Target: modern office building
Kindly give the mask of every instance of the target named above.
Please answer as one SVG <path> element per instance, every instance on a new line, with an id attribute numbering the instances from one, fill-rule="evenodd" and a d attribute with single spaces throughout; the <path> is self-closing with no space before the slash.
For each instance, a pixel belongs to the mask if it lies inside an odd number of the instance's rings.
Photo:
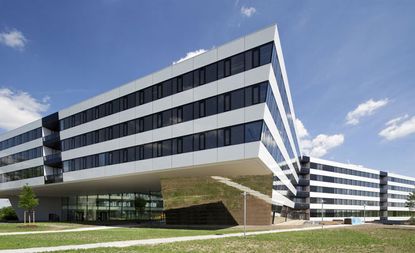
<path id="1" fill-rule="evenodd" d="M 181 218 L 199 214 L 201 209 L 210 209 L 207 223 L 217 222 L 222 214 L 224 223 L 239 223 L 241 218 L 239 203 L 233 203 L 228 195 L 218 199 L 182 201 L 178 203 L 166 198 L 172 186 L 170 178 L 178 185 L 180 181 L 189 182 L 191 177 L 200 179 L 192 188 L 200 188 L 204 179 L 213 176 L 225 176 L 241 180 L 250 176 L 263 176 L 268 183 L 264 187 L 262 179 L 257 185 L 279 205 L 293 208 L 300 153 L 294 125 L 295 116 L 276 25 L 272 26 L 146 76 L 2 135 L 0 139 L 0 169 L 1 173 L 0 196 L 9 198 L 13 206 L 17 205 L 17 195 L 24 183 L 32 186 L 41 202 L 37 212 L 38 219 L 83 220 L 109 220 L 142 218 L 161 219 L 165 212 L 167 223 L 187 222 Z M 265 214 L 260 218 L 252 215 L 252 222 L 270 224 L 272 205 L 257 203 L 251 198 L 252 207 Z M 144 207 L 139 204 L 143 199 L 146 203 Z M 195 217 L 193 223 L 204 217 Z M 163 188 L 163 181 L 170 186 Z"/>
<path id="2" fill-rule="evenodd" d="M 404 205 L 410 192 L 415 192 L 415 178 L 405 176 L 367 168 L 357 165 L 347 164 L 304 156 L 301 161 L 302 168 L 299 174 L 300 176 L 299 186 L 303 188 L 303 192 L 299 191 L 297 195 L 297 211 L 310 220 L 325 220 L 342 219 L 350 217 L 361 217 L 369 221 L 379 220 L 386 221 L 407 220 L 410 215 L 410 209 Z"/>
<path id="3" fill-rule="evenodd" d="M 367 169 L 310 158 L 302 157 L 294 125 L 295 115 L 280 43 L 276 26 L 271 26 L 149 75 L 77 104 L 19 128 L 0 135 L 0 197 L 9 198 L 13 206 L 17 207 L 19 192 L 24 184 L 31 185 L 41 202 L 35 214 L 39 220 L 104 221 L 119 220 L 162 220 L 170 224 L 241 224 L 243 219 L 241 187 L 252 193 L 248 198 L 248 224 L 270 224 L 277 215 L 308 219 L 319 218 L 320 199 L 325 200 L 326 219 L 356 215 L 363 203 L 368 212 L 377 212 L 373 218 L 382 218 L 394 215 L 407 216 L 396 212 L 407 211 L 402 205 L 405 196 L 414 186 L 414 179 Z M 330 171 L 333 166 L 344 170 Z M 217 177 L 229 179 L 226 184 Z M 18 216 L 22 218 L 22 210 L 18 209 Z M 362 192 L 370 195 L 358 195 Z M 272 201 L 263 201 L 266 197 Z"/>

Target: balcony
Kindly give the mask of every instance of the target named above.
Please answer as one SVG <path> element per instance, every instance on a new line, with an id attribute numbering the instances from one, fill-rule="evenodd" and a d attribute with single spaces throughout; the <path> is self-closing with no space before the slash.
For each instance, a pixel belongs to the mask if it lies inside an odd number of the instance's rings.
<path id="1" fill-rule="evenodd" d="M 63 182 L 63 174 L 58 174 L 54 175 L 48 175 L 44 177 L 45 183 L 45 184 L 49 184 Z"/>
<path id="2" fill-rule="evenodd" d="M 299 173 L 301 175 L 311 174 L 310 173 L 310 168 L 308 168 L 302 167 Z"/>
<path id="3" fill-rule="evenodd" d="M 297 193 L 296 197 L 299 198 L 308 198 L 310 195 L 310 193 L 305 191 L 297 191 Z"/>
<path id="4" fill-rule="evenodd" d="M 309 207 L 311 206 L 307 203 L 295 203 L 294 208 L 295 209 L 300 209 L 302 210 L 311 208 Z"/>
<path id="5" fill-rule="evenodd" d="M 52 132 L 52 133 L 44 137 L 43 138 L 43 145 L 54 149 L 60 149 L 60 136 L 59 132 Z"/>
<path id="6" fill-rule="evenodd" d="M 308 179 L 299 179 L 298 185 L 301 186 L 308 186 L 310 184 L 310 180 Z"/>
<path id="7" fill-rule="evenodd" d="M 52 154 L 51 154 L 44 157 L 44 164 L 53 167 L 60 167 L 58 166 L 62 163 L 61 154 L 60 152 Z"/>

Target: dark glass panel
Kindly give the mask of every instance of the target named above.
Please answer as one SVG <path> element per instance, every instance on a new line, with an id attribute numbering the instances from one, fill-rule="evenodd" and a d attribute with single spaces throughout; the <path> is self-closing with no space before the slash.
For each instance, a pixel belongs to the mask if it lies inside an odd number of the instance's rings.
<path id="1" fill-rule="evenodd" d="M 209 83 L 217 80 L 217 63 L 213 63 L 215 64 L 208 65 L 206 68 L 206 83 Z"/>
<path id="2" fill-rule="evenodd" d="M 241 108 L 244 106 L 244 90 L 242 89 L 238 89 L 240 90 L 232 91 L 231 96 L 231 110 L 233 110 Z"/>
<path id="3" fill-rule="evenodd" d="M 262 127 L 262 121 L 257 121 L 259 122 L 254 122 L 246 124 L 245 127 L 245 142 L 259 141 L 261 137 Z"/>
<path id="4" fill-rule="evenodd" d="M 193 74 L 194 73 L 190 72 L 183 75 L 183 90 L 185 90 L 193 88 Z"/>
<path id="5" fill-rule="evenodd" d="M 206 116 L 208 116 L 212 115 L 217 114 L 217 97 L 214 97 L 206 99 Z"/>
<path id="6" fill-rule="evenodd" d="M 274 44 L 271 43 L 264 45 L 260 47 L 260 65 L 262 65 L 267 64 L 271 62 L 272 51 L 273 45 Z"/>
<path id="7" fill-rule="evenodd" d="M 232 57 L 231 58 L 231 74 L 234 75 L 240 73 L 244 71 L 244 53 L 236 55 Z"/>

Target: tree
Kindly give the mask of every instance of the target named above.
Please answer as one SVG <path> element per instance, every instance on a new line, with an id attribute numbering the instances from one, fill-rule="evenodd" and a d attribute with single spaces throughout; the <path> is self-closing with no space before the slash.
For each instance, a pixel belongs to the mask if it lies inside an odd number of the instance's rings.
<path id="1" fill-rule="evenodd" d="M 411 215 L 411 222 L 414 222 L 415 224 L 415 191 L 411 193 L 410 193 L 407 198 L 406 204 L 406 208 L 407 206 L 411 212 L 412 210 Z"/>
<path id="2" fill-rule="evenodd" d="M 26 223 L 26 213 L 28 213 L 28 220 L 29 224 L 31 221 L 30 216 L 32 213 L 33 222 L 35 222 L 34 212 L 34 208 L 39 205 L 39 200 L 37 199 L 35 194 L 31 187 L 26 184 L 27 185 L 24 185 L 21 192 L 19 196 L 19 202 L 18 206 L 23 209 L 25 210 L 24 217 L 24 223 Z"/>
<path id="3" fill-rule="evenodd" d="M 136 199 L 135 197 L 134 204 L 136 212 L 142 213 L 144 209 L 145 205 L 146 207 L 147 202 L 146 200 L 140 197 L 137 197 Z"/>
<path id="4" fill-rule="evenodd" d="M 15 211 L 10 205 L 9 207 L 5 207 L 0 209 L 0 221 L 9 221 L 16 220 L 18 219 Z"/>

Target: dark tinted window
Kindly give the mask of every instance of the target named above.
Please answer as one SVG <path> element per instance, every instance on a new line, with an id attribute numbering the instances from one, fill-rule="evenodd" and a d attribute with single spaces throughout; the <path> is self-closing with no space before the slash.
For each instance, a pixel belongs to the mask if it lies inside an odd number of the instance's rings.
<path id="1" fill-rule="evenodd" d="M 214 64 L 208 65 L 206 68 L 206 83 L 207 83 L 217 80 L 217 65 L 215 62 Z"/>
<path id="2" fill-rule="evenodd" d="M 164 98 L 166 96 L 170 96 L 172 93 L 172 84 L 171 80 L 169 80 L 164 82 L 163 83 L 163 94 Z"/>
<path id="3" fill-rule="evenodd" d="M 193 137 L 191 134 L 190 136 L 186 136 L 182 138 L 183 142 L 183 152 L 192 152 L 193 150 Z"/>
<path id="4" fill-rule="evenodd" d="M 150 144 L 145 144 L 144 147 L 144 159 L 148 159 L 153 157 L 153 150 L 151 142 Z"/>
<path id="5" fill-rule="evenodd" d="M 244 106 L 244 90 L 242 89 L 238 89 L 240 90 L 233 91 L 231 94 L 231 109 L 233 110 L 241 108 Z"/>
<path id="6" fill-rule="evenodd" d="M 163 127 L 168 126 L 172 124 L 171 120 L 172 116 L 172 112 L 171 110 L 167 110 L 162 113 L 162 119 L 163 123 L 162 125 Z"/>
<path id="7" fill-rule="evenodd" d="M 145 117 L 144 118 L 144 131 L 147 131 L 152 130 L 153 127 L 152 122 L 152 116 L 150 115 Z"/>
<path id="8" fill-rule="evenodd" d="M 152 101 L 152 87 L 149 87 L 145 89 L 144 92 L 144 103 L 147 103 Z"/>
<path id="9" fill-rule="evenodd" d="M 250 50 L 246 52 L 245 53 L 245 70 L 249 70 L 252 69 L 252 51 Z"/>
<path id="10" fill-rule="evenodd" d="M 237 74 L 244 71 L 244 55 L 243 53 L 232 57 L 231 60 L 231 73 L 232 75 Z"/>
<path id="11" fill-rule="evenodd" d="M 183 106 L 183 121 L 188 121 L 193 119 L 193 104 L 190 104 Z"/>
<path id="12" fill-rule="evenodd" d="M 172 155 L 172 142 L 171 140 L 167 140 L 162 142 L 162 155 L 165 156 Z"/>
<path id="13" fill-rule="evenodd" d="M 217 114 L 217 97 L 214 97 L 206 99 L 206 116 L 208 116 L 212 115 Z"/>
<path id="14" fill-rule="evenodd" d="M 224 71 L 224 62 L 223 60 L 217 63 L 218 65 L 217 73 L 218 79 L 220 79 L 224 77 L 225 76 Z"/>
<path id="15" fill-rule="evenodd" d="M 226 77 L 230 75 L 231 75 L 231 63 L 230 59 L 226 59 L 224 63 L 224 76 Z"/>
<path id="16" fill-rule="evenodd" d="M 258 141 L 259 141 L 261 137 L 262 127 L 262 122 L 252 122 L 254 123 L 249 123 L 245 125 L 245 142 Z"/>
<path id="17" fill-rule="evenodd" d="M 233 145 L 240 144 L 244 142 L 244 126 L 242 125 L 238 125 L 240 126 L 235 126 L 231 127 L 231 145 Z"/>
<path id="18" fill-rule="evenodd" d="M 184 74 L 183 77 L 183 90 L 185 90 L 193 88 L 193 74 L 191 71 L 190 73 Z"/>
<path id="19" fill-rule="evenodd" d="M 260 47 L 260 65 L 263 65 L 271 62 L 272 50 L 272 43 L 270 43 Z"/>
<path id="20" fill-rule="evenodd" d="M 259 49 L 254 49 L 252 52 L 252 65 L 254 68 L 259 66 L 260 57 L 259 56 Z"/>
<path id="21" fill-rule="evenodd" d="M 215 130 L 211 131 L 210 131 L 205 134 L 206 142 L 206 149 L 215 148 L 217 147 L 217 131 Z"/>

